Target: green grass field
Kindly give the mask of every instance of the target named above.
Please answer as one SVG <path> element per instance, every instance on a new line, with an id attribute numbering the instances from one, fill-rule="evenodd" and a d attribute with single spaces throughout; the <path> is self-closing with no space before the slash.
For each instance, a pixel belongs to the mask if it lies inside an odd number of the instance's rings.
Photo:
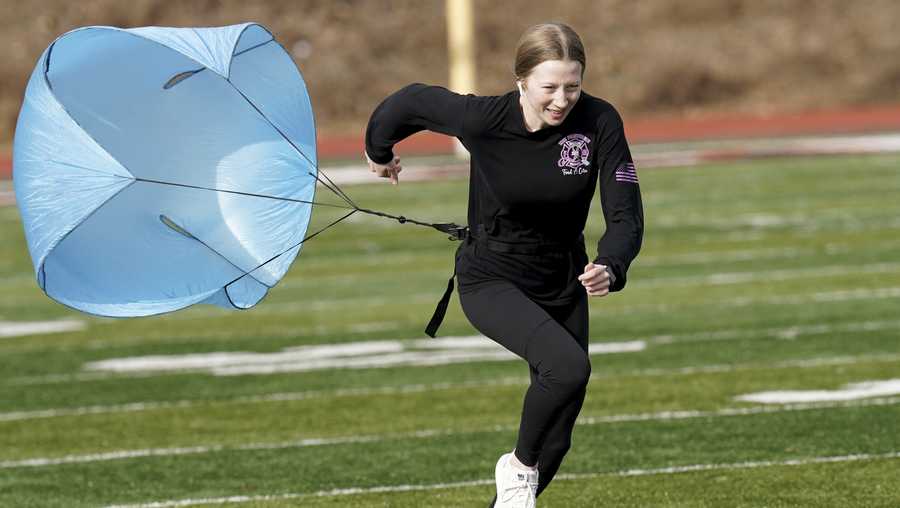
<path id="1" fill-rule="evenodd" d="M 429 348 L 422 331 L 451 272 L 455 244 L 436 232 L 359 214 L 310 241 L 284 280 L 255 309 L 235 313 L 203 305 L 161 317 L 115 320 L 81 315 L 51 301 L 36 287 L 16 208 L 0 208 L 0 324 L 67 319 L 83 323 L 77 331 L 0 337 L 0 506 L 70 507 L 120 505 L 153 506 L 484 507 L 492 496 L 493 466 L 499 454 L 512 449 L 528 371 L 521 360 L 438 361 L 447 351 Z M 900 390 L 815 402 L 743 402 L 736 396 L 772 390 L 839 390 L 851 383 L 900 379 L 900 155 L 783 159 L 642 171 L 646 224 L 644 249 L 630 271 L 626 291 L 591 302 L 592 378 L 571 451 L 557 479 L 539 500 L 540 507 L 900 507 Z M 467 182 L 459 181 L 345 187 L 361 206 L 425 220 L 465 222 Z M 382 366 L 294 368 L 290 354 L 303 357 L 327 344 L 358 348 L 363 341 L 389 358 L 397 347 L 420 360 Z M 96 361 L 171 354 L 170 363 L 154 370 L 98 371 Z M 199 361 L 226 358 L 200 355 L 241 352 L 272 369 L 270 373 L 240 371 L 241 360 L 215 369 Z M 442 337 L 475 335 L 454 298 L 440 333 Z M 604 225 L 597 200 L 586 235 L 591 253 Z M 316 209 L 312 231 L 336 217 L 337 209 Z M 604 354 L 601 347 L 625 344 L 632 350 Z M 337 202 L 322 189 L 318 200 Z"/>

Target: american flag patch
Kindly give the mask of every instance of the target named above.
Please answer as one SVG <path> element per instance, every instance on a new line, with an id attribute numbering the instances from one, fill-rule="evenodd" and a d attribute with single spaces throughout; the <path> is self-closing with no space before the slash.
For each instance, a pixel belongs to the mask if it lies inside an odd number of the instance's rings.
<path id="1" fill-rule="evenodd" d="M 615 177 L 616 181 L 621 182 L 638 183 L 638 178 L 634 164 L 630 162 L 628 162 L 619 165 L 615 171 Z"/>

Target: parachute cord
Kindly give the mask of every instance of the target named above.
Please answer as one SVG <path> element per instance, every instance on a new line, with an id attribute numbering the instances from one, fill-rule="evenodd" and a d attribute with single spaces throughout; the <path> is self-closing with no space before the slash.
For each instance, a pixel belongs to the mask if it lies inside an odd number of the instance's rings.
<path id="1" fill-rule="evenodd" d="M 460 226 L 454 223 L 429 223 L 411 219 L 401 215 L 397 216 L 385 213 L 367 209 L 357 208 L 358 211 L 368 214 L 397 220 L 401 224 L 409 223 L 432 228 L 449 235 L 449 240 L 460 240 L 464 239 L 468 233 L 468 228 L 464 226 Z"/>
<path id="2" fill-rule="evenodd" d="M 311 175 L 324 186 L 343 199 L 354 208 L 359 209 L 355 202 L 336 184 L 329 178 L 327 174 L 323 172 L 318 168 L 316 173 L 309 172 L 310 176 Z M 328 183 L 319 178 L 319 173 L 327 179 Z"/>
<path id="3" fill-rule="evenodd" d="M 432 224 L 422 222 L 412 219 L 407 218 L 404 216 L 396 216 L 382 212 L 367 209 L 359 208 L 357 209 L 361 212 L 366 213 L 371 215 L 383 217 L 397 220 L 400 224 L 409 223 L 425 226 L 432 226 Z"/>
<path id="4" fill-rule="evenodd" d="M 463 240 L 467 234 L 467 228 L 453 223 L 429 223 L 407 218 L 404 216 L 398 216 L 359 207 L 341 190 L 339 186 L 332 181 L 324 172 L 318 171 L 328 180 L 328 184 L 322 180 L 315 174 L 311 172 L 309 174 L 313 176 L 324 186 L 340 197 L 342 197 L 357 211 L 371 215 L 397 220 L 401 224 L 410 223 L 433 228 L 449 235 L 451 240 Z"/>
<path id="5" fill-rule="evenodd" d="M 451 239 L 460 240 L 468 229 L 464 228 L 452 223 L 442 224 L 431 224 L 391 215 L 364 209 L 358 207 L 323 171 L 322 174 L 328 182 L 327 184 L 319 178 L 317 174 L 312 175 L 327 188 L 342 198 L 357 211 L 394 219 L 398 220 L 401 224 L 408 222 L 433 228 L 451 235 Z M 268 119 L 268 118 L 252 100 L 239 88 L 226 77 L 226 80 L 242 98 L 266 120 L 297 152 L 298 154 L 313 166 L 317 168 L 317 173 L 319 173 L 318 166 L 277 126 Z"/>
<path id="6" fill-rule="evenodd" d="M 359 209 L 352 209 L 351 211 L 324 227 L 314 233 L 312 233 L 293 245 L 282 251 L 250 270 L 245 272 L 240 276 L 232 280 L 225 285 L 226 287 L 248 275 L 252 277 L 251 273 L 271 262 L 280 256 L 306 242 L 326 230 L 330 228 L 357 212 Z"/>
<path id="7" fill-rule="evenodd" d="M 349 217 L 360 210 L 358 209 L 354 209 L 349 212 L 331 223 L 318 231 L 306 237 L 297 244 L 298 245 L 303 243 L 309 240 L 317 235 Z"/>
<path id="8" fill-rule="evenodd" d="M 401 224 L 410 223 L 433 228 L 450 235 L 449 240 L 460 240 L 465 239 L 468 233 L 468 228 L 451 223 L 428 223 L 406 218 L 403 216 L 396 216 L 382 212 L 357 207 L 332 222 L 326 226 L 307 236 L 295 244 L 282 251 L 250 270 L 226 284 L 227 286 L 237 281 L 269 263 L 285 253 L 308 241 L 328 229 L 358 212 L 398 220 Z"/>
<path id="9" fill-rule="evenodd" d="M 278 196 L 223 189 L 155 180 L 137 177 L 132 179 L 137 182 L 141 182 L 210 191 L 291 202 L 345 209 L 352 211 L 325 228 L 326 229 L 356 212 L 397 220 L 400 224 L 409 223 L 429 227 L 450 235 L 451 240 L 459 240 L 464 238 L 466 228 L 452 223 L 429 223 L 407 218 L 403 216 L 398 216 L 359 207 L 335 184 L 329 179 L 330 185 L 313 175 L 324 186 L 347 201 L 352 206 L 347 206 L 339 204 L 325 203 Z"/>
<path id="10" fill-rule="evenodd" d="M 192 185 L 154 180 L 136 177 L 134 181 L 164 185 L 212 191 L 246 196 L 263 198 L 307 204 L 340 208 L 347 209 L 356 209 L 346 206 L 337 204 L 323 203 L 292 198 L 245 192 Z"/>

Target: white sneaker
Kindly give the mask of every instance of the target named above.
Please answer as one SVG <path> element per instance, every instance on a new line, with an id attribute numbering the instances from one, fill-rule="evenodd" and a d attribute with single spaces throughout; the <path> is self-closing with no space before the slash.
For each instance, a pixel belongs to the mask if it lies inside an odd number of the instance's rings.
<path id="1" fill-rule="evenodd" d="M 495 467 L 495 476 L 497 499 L 494 508 L 536 508 L 536 494 L 538 486 L 538 474 L 537 470 L 530 472 L 525 471 L 510 464 L 511 452 L 501 456 Z"/>

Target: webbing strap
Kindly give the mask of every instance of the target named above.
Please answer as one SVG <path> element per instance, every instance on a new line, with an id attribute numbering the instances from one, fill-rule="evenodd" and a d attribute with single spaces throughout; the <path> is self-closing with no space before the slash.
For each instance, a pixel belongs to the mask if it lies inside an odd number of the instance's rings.
<path id="1" fill-rule="evenodd" d="M 454 286 L 455 270 L 454 274 L 449 278 L 446 290 L 438 303 L 431 319 L 425 329 L 425 332 L 429 337 L 434 338 L 439 327 L 444 319 L 451 295 L 453 291 Z"/>
<path id="2" fill-rule="evenodd" d="M 442 323 L 445 316 L 454 287 L 454 280 L 456 273 L 454 264 L 454 271 L 448 281 L 446 289 L 441 297 L 429 322 L 425 329 L 425 334 L 434 339 L 438 329 Z M 450 235 L 449 239 L 454 240 L 458 240 L 467 242 L 471 240 L 470 231 L 469 227 L 457 225 L 453 223 L 441 223 L 439 224 L 430 224 L 431 227 Z"/>

